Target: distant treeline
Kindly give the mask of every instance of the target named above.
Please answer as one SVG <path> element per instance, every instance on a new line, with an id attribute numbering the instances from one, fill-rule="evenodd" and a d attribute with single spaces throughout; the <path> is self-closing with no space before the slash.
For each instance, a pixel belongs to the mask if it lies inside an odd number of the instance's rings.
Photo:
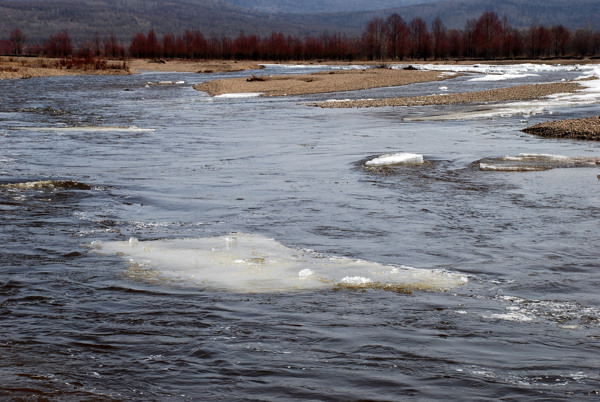
<path id="1" fill-rule="evenodd" d="M 468 20 L 463 30 L 447 29 L 442 20 L 438 18 L 428 26 L 422 18 L 415 18 L 408 22 L 396 13 L 386 18 L 375 18 L 369 21 L 361 35 L 349 36 L 344 34 L 324 32 L 317 36 L 300 38 L 275 32 L 265 37 L 241 33 L 235 38 L 214 36 L 206 37 L 199 31 L 187 31 L 176 35 L 168 33 L 159 39 L 152 29 L 146 34 L 141 32 L 134 36 L 128 45 L 120 44 L 114 35 L 102 38 L 97 32 L 75 48 L 66 30 L 57 33 L 42 44 L 27 45 L 25 34 L 19 29 L 15 29 L 8 40 L 0 41 L 0 53 L 45 55 L 51 57 L 77 56 L 81 57 L 215 59 L 264 60 L 312 60 L 319 59 L 342 60 L 409 60 L 478 59 L 497 59 L 571 57 L 588 57 L 600 55 L 600 32 L 594 31 L 589 27 L 571 31 L 561 25 L 548 27 L 535 25 L 523 30 L 512 28 L 506 18 L 500 19 L 495 12 L 485 12 L 478 19 Z"/>

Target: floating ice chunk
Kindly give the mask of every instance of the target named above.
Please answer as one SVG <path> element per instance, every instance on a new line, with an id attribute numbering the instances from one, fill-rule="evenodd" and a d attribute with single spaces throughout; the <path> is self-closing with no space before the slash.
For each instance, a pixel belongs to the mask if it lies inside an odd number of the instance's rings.
<path id="1" fill-rule="evenodd" d="M 386 154 L 376 158 L 370 160 L 365 163 L 365 166 L 370 167 L 374 167 L 392 165 L 418 165 L 424 163 L 424 159 L 423 155 L 411 153 L 396 153 L 392 154 Z"/>
<path id="2" fill-rule="evenodd" d="M 103 248 L 93 249 L 97 253 L 121 255 L 130 265 L 127 272 L 134 279 L 160 278 L 202 287 L 246 293 L 291 291 L 334 288 L 338 286 L 350 287 L 354 286 L 388 290 L 420 290 L 435 291 L 449 289 L 466 284 L 466 276 L 440 270 L 419 269 L 401 266 L 393 266 L 347 258 L 328 258 L 310 251 L 289 248 L 272 239 L 256 235 L 236 233 L 236 247 L 228 247 L 226 239 L 232 236 L 190 239 L 139 241 L 137 246 L 132 247 L 129 241 L 105 242 Z"/>
<path id="3" fill-rule="evenodd" d="M 129 241 L 128 242 L 130 247 L 137 247 L 139 243 L 138 239 L 134 237 L 130 237 Z"/>
<path id="4" fill-rule="evenodd" d="M 75 126 L 67 127 L 69 126 L 61 127 L 14 127 L 11 129 L 18 130 L 43 131 L 54 132 L 130 132 L 134 133 L 149 132 L 154 132 L 156 129 L 151 129 L 141 128 L 134 126 L 83 126 L 79 127 Z"/>
<path id="5" fill-rule="evenodd" d="M 449 90 L 448 89 L 448 87 L 446 86 L 440 86 L 439 89 L 445 91 Z"/>
<path id="6" fill-rule="evenodd" d="M 480 170 L 491 171 L 520 172 L 537 171 L 542 171 L 560 168 L 571 168 L 596 166 L 600 164 L 600 157 L 573 157 L 561 155 L 525 153 L 521 153 L 516 156 L 507 155 L 499 158 L 487 158 L 477 162 Z"/>
<path id="7" fill-rule="evenodd" d="M 536 161 L 541 161 L 545 160 L 554 161 L 565 161 L 571 159 L 570 157 L 562 155 L 546 154 L 525 153 L 521 153 L 517 156 L 505 156 L 502 160 L 514 161 L 518 160 L 519 161 L 527 160 Z"/>

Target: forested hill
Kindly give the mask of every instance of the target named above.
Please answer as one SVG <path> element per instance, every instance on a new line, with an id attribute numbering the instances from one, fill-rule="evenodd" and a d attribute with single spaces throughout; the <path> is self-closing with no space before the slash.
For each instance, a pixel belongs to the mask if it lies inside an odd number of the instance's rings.
<path id="1" fill-rule="evenodd" d="M 98 33 L 103 36 L 114 34 L 120 42 L 128 43 L 135 34 L 153 29 L 160 37 L 168 32 L 180 33 L 188 29 L 202 31 L 206 36 L 235 37 L 242 31 L 248 34 L 268 35 L 273 31 L 301 37 L 317 35 L 325 31 L 360 36 L 368 21 L 376 17 L 386 17 L 395 11 L 408 21 L 415 17 L 421 17 L 429 23 L 439 16 L 448 28 L 464 29 L 467 19 L 476 19 L 485 11 L 494 11 L 501 17 L 506 16 L 513 27 L 525 28 L 534 23 L 547 26 L 561 24 L 573 30 L 584 27 L 599 29 L 600 19 L 600 0 L 447 0 L 383 10 L 307 14 L 283 13 L 267 13 L 250 9 L 260 9 L 256 4 L 269 4 L 269 0 L 233 0 L 247 7 L 220 0 L 0 0 L 0 39 L 7 39 L 14 28 L 20 28 L 25 34 L 29 43 L 43 41 L 60 30 L 66 29 L 75 43 Z M 377 0 L 372 3 L 374 8 L 389 4 L 390 0 Z M 394 4 L 405 4 L 409 2 L 425 2 L 430 0 L 396 0 Z M 274 5 L 281 4 L 285 0 L 270 0 Z M 308 7 L 314 0 L 304 2 L 295 1 Z M 356 4 L 355 0 L 348 0 L 349 5 Z M 320 11 L 315 5 L 313 12 Z M 330 0 L 334 3 L 342 0 Z"/>
<path id="2" fill-rule="evenodd" d="M 511 25 L 518 28 L 527 28 L 533 24 L 549 26 L 556 25 L 563 25 L 568 28 L 574 30 L 581 28 L 600 29 L 600 1 L 594 0 L 450 0 L 404 7 L 400 9 L 402 15 L 406 20 L 418 16 L 429 22 L 433 21 L 437 17 L 441 17 L 448 28 L 464 29 L 466 20 L 475 19 L 486 11 L 493 11 L 502 17 L 506 16 Z"/>
<path id="3" fill-rule="evenodd" d="M 380 10 L 403 7 L 409 5 L 435 2 L 440 0 L 372 0 L 368 1 L 360 0 L 305 0 L 301 1 L 279 0 L 228 0 L 232 3 L 253 10 L 272 14 L 275 13 L 289 13 L 306 14 L 323 13 L 344 12 Z"/>

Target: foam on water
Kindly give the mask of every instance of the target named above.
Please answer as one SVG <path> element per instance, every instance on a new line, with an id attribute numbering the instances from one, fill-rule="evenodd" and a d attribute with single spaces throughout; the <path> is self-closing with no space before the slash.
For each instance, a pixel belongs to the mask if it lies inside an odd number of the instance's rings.
<path id="1" fill-rule="evenodd" d="M 385 154 L 365 162 L 365 167 L 375 167 L 395 165 L 418 165 L 424 163 L 424 159 L 423 155 L 411 153 L 394 153 L 392 154 Z"/>
<path id="2" fill-rule="evenodd" d="M 128 241 L 104 242 L 94 242 L 91 246 L 99 253 L 121 255 L 129 261 L 129 272 L 133 277 L 144 278 L 153 277 L 192 285 L 245 293 L 274 292 L 285 292 L 312 289 L 369 288 L 399 291 L 423 290 L 430 291 L 442 291 L 462 285 L 469 281 L 465 275 L 440 270 L 420 269 L 402 266 L 393 266 L 353 259 L 322 256 L 312 251 L 289 248 L 274 240 L 258 235 L 237 233 L 227 236 L 206 238 L 141 241 L 133 238 Z"/>

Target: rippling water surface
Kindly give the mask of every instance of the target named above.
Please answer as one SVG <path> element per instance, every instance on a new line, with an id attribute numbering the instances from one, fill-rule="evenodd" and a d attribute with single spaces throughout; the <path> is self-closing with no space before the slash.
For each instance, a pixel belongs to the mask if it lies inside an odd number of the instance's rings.
<path id="1" fill-rule="evenodd" d="M 543 120 L 597 115 L 597 101 L 518 104 L 486 118 L 473 118 L 473 111 L 497 111 L 496 106 L 397 108 L 329 110 L 305 105 L 320 100 L 451 92 L 578 78 L 582 71 L 556 68 L 473 81 L 475 72 L 436 83 L 349 93 L 287 98 L 213 98 L 190 87 L 208 78 L 247 75 L 251 72 L 219 75 L 149 73 L 128 77 L 67 77 L 0 82 L 0 244 L 0 395 L 3 399 L 272 400 L 433 400 L 558 400 L 570 398 L 597 400 L 600 389 L 600 234 L 599 143 L 544 139 L 522 133 L 520 129 Z M 364 163 L 382 155 L 404 152 L 423 155 L 423 163 L 370 167 Z M 146 85 L 166 80 L 180 84 Z M 293 71 L 271 66 L 271 72 Z"/>

